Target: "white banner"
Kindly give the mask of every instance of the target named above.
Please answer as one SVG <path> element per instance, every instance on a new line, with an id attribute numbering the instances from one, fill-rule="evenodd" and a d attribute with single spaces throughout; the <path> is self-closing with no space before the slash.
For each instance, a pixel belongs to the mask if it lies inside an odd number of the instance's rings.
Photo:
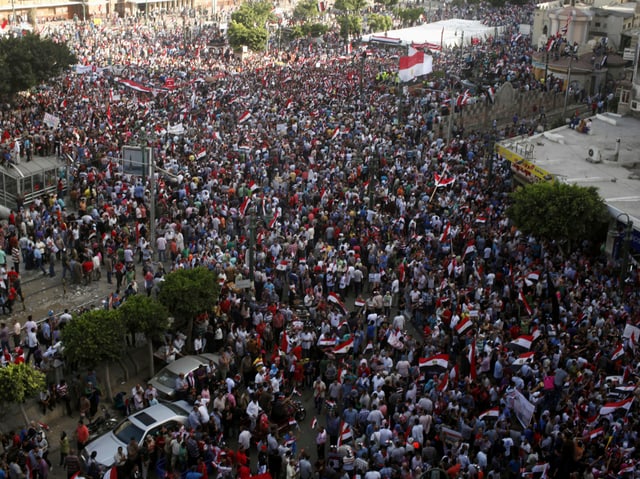
<path id="1" fill-rule="evenodd" d="M 166 130 L 168 134 L 175 135 L 181 135 L 185 134 L 185 129 L 182 123 L 179 123 L 175 125 L 168 125 Z"/>
<path id="2" fill-rule="evenodd" d="M 523 427 L 528 427 L 533 417 L 535 410 L 535 406 L 522 395 L 519 391 L 515 390 L 509 396 L 510 402 L 512 402 L 511 406 L 514 411 L 517 418 Z"/>
<path id="3" fill-rule="evenodd" d="M 43 123 L 51 128 L 58 128 L 58 127 L 60 123 L 60 118 L 55 115 L 49 113 L 45 113 L 43 121 Z"/>

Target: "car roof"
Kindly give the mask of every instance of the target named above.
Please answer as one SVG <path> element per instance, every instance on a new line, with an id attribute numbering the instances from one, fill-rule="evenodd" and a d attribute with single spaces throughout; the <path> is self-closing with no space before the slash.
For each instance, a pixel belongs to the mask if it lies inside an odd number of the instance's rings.
<path id="1" fill-rule="evenodd" d="M 196 369 L 202 364 L 207 364 L 209 360 L 199 356 L 183 356 L 167 364 L 164 369 L 166 369 L 176 374 L 183 372 L 189 372 Z"/>
<path id="2" fill-rule="evenodd" d="M 145 430 L 157 423 L 161 423 L 177 416 L 186 416 L 187 412 L 183 407 L 167 402 L 168 403 L 162 402 L 146 408 L 129 416 L 129 420 L 139 427 Z"/>

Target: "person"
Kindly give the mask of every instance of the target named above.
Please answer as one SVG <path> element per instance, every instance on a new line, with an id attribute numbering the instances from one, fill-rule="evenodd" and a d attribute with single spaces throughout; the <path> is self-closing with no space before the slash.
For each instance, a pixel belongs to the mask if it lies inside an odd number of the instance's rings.
<path id="1" fill-rule="evenodd" d="M 71 417 L 72 415 L 71 401 L 69 392 L 69 388 L 67 383 L 65 379 L 61 379 L 59 383 L 56 388 L 56 392 L 57 398 L 59 398 L 64 405 L 66 409 L 67 416 Z"/>
<path id="2" fill-rule="evenodd" d="M 60 455 L 59 466 L 63 466 L 65 463 L 65 458 L 69 455 L 70 451 L 70 442 L 66 431 L 62 431 L 61 433 L 59 447 Z"/>
<path id="3" fill-rule="evenodd" d="M 77 425 L 75 435 L 76 433 L 77 450 L 82 451 L 86 445 L 89 439 L 89 431 L 87 426 L 82 419 L 79 420 Z"/>
<path id="4" fill-rule="evenodd" d="M 327 433 L 324 427 L 320 426 L 316 438 L 317 456 L 319 460 L 325 460 L 325 454 L 327 438 Z"/>
<path id="5" fill-rule="evenodd" d="M 67 473 L 67 479 L 72 479 L 73 475 L 74 476 L 81 471 L 81 463 L 79 457 L 74 449 L 70 449 L 69 454 L 65 457 L 63 465 Z"/>
<path id="6" fill-rule="evenodd" d="M 262 409 L 259 405 L 257 400 L 254 394 L 250 394 L 250 400 L 246 408 L 246 413 L 249 418 L 251 422 L 250 431 L 254 431 L 256 427 L 256 423 L 259 415 Z"/>
<path id="7" fill-rule="evenodd" d="M 34 355 L 36 351 L 39 347 L 39 342 L 37 336 L 37 327 L 32 327 L 27 333 L 27 345 L 28 351 L 25 359 L 25 363 L 29 363 L 30 358 Z"/>

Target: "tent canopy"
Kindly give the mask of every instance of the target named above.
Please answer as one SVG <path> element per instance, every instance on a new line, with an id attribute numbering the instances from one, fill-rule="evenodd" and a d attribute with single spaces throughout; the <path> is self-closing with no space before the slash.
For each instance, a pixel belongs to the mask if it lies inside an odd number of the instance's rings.
<path id="1" fill-rule="evenodd" d="M 450 19 L 397 30 L 391 30 L 384 32 L 379 32 L 363 36 L 362 40 L 366 42 L 370 41 L 372 37 L 386 37 L 392 39 L 398 39 L 404 45 L 428 43 L 441 46 L 446 49 L 461 45 L 464 41 L 465 45 L 471 44 L 472 38 L 477 38 L 483 41 L 489 37 L 501 33 L 504 27 L 489 27 L 483 24 L 479 21 L 458 19 Z"/>

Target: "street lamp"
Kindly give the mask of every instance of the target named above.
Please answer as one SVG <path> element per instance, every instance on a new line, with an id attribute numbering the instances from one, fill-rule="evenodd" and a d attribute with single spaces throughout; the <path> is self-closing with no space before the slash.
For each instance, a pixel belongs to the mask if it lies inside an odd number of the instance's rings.
<path id="1" fill-rule="evenodd" d="M 568 101 L 569 91 L 571 82 L 572 62 L 574 58 L 574 54 L 571 54 L 569 62 L 568 70 L 567 75 L 567 83 L 565 91 L 565 95 L 562 116 L 563 120 L 566 120 L 566 113 Z"/>
<path id="2" fill-rule="evenodd" d="M 622 216 L 626 217 L 626 225 L 623 239 L 621 255 L 621 265 L 619 275 L 619 285 L 620 291 L 623 291 L 629 264 L 629 255 L 633 229 L 633 223 L 627 213 L 619 213 L 616 218 L 617 223 Z"/>
<path id="3" fill-rule="evenodd" d="M 149 163 L 149 167 L 147 171 L 145 171 L 146 162 L 145 161 L 145 157 L 148 147 L 148 142 L 154 140 L 156 136 L 152 133 L 148 135 L 146 129 L 142 127 L 139 134 L 141 148 L 143 169 L 144 175 L 148 176 L 150 196 L 149 213 L 149 242 L 151 246 L 152 256 L 156 246 L 156 187 L 155 176 L 156 170 L 155 161 L 155 157 L 151 148 L 148 159 Z"/>

